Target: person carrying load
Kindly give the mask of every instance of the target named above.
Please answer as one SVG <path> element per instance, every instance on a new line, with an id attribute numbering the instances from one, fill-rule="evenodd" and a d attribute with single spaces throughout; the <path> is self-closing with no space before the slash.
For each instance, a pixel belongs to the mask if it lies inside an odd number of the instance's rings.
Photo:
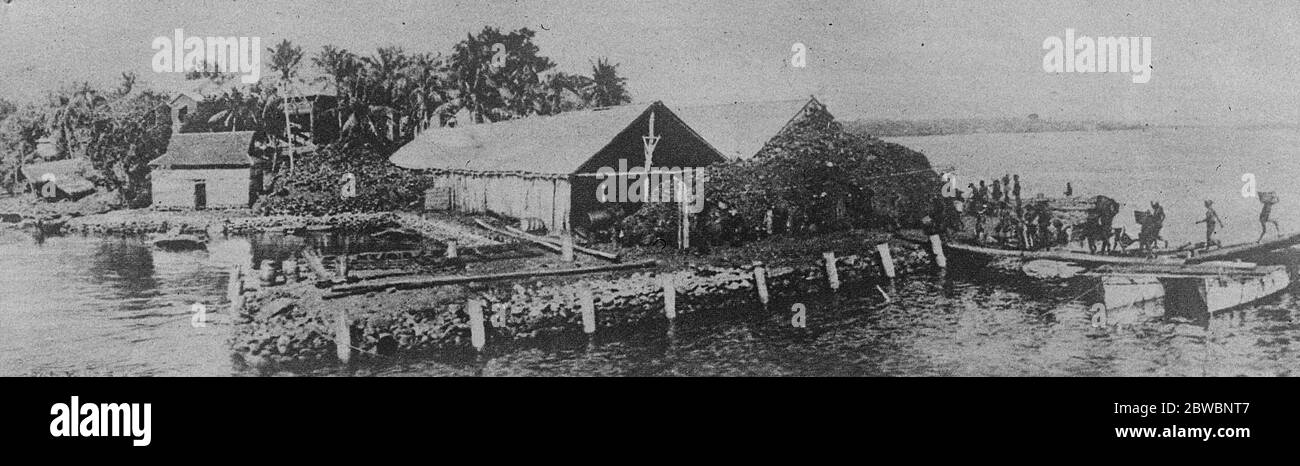
<path id="1" fill-rule="evenodd" d="M 1275 192 L 1259 192 L 1258 197 L 1263 205 L 1259 218 L 1261 229 L 1261 233 L 1257 242 L 1261 242 L 1266 233 L 1268 224 L 1272 223 L 1276 231 L 1280 237 L 1280 229 L 1276 220 L 1271 220 L 1271 210 L 1273 205 L 1279 202 L 1279 199 Z"/>
<path id="2" fill-rule="evenodd" d="M 1141 225 L 1141 229 L 1139 233 L 1139 248 L 1144 251 L 1150 251 L 1155 249 L 1157 242 L 1161 240 L 1160 234 L 1165 218 L 1165 214 L 1161 205 L 1157 202 L 1151 202 L 1152 211 L 1147 212 L 1135 211 L 1135 220 Z"/>

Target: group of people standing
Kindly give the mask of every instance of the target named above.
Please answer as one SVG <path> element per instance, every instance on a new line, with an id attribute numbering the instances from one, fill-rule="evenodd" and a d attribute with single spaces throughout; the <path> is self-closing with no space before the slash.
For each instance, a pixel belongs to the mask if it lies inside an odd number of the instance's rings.
<path id="1" fill-rule="evenodd" d="M 1157 201 L 1150 202 L 1150 210 L 1135 212 L 1135 219 L 1140 226 L 1137 240 L 1130 238 L 1123 228 L 1113 227 L 1113 220 L 1120 211 L 1120 203 L 1104 196 L 1096 196 L 1085 220 L 1075 225 L 1053 212 L 1046 199 L 1036 199 L 1024 202 L 1019 175 L 1007 174 L 1000 178 L 968 184 L 966 191 L 957 188 L 953 202 L 937 203 L 936 212 L 941 209 L 940 204 L 956 208 L 957 213 L 973 217 L 975 242 L 997 242 L 1009 247 L 1028 249 L 1041 249 L 1068 244 L 1075 240 L 1087 243 L 1089 251 L 1104 253 L 1123 250 L 1136 242 L 1140 251 L 1150 252 L 1169 244 L 1160 236 L 1167 216 L 1163 206 Z M 1272 217 L 1272 207 L 1279 202 L 1276 192 L 1258 192 L 1258 198 L 1263 205 L 1259 217 L 1261 231 L 1257 242 L 1262 242 L 1270 223 L 1280 235 L 1279 225 Z M 1213 207 L 1213 201 L 1205 200 L 1205 217 L 1194 223 L 1207 225 L 1204 248 L 1222 244 L 1213 237 L 1225 225 Z M 1074 189 L 1072 185 L 1067 184 L 1065 197 L 1072 197 Z M 950 227 L 966 230 L 970 224 L 958 224 Z"/>
<path id="2" fill-rule="evenodd" d="M 1017 244 L 1025 249 L 1042 248 L 1069 242 L 1071 228 L 1053 214 L 1043 203 L 1031 203 L 1027 206 L 1022 197 L 1022 189 L 1019 175 L 1007 174 L 1000 178 L 968 184 L 968 192 L 957 191 L 957 196 L 961 201 L 961 210 L 975 218 L 974 232 L 977 241 L 986 242 L 993 239 L 1006 244 Z"/>

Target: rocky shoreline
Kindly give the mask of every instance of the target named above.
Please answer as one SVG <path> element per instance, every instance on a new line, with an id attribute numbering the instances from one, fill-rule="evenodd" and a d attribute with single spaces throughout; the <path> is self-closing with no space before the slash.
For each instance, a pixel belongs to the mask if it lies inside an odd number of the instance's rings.
<path id="1" fill-rule="evenodd" d="M 578 298 L 583 288 L 590 289 L 594 298 L 597 332 L 665 318 L 661 274 L 671 274 L 676 288 L 676 311 L 678 315 L 736 306 L 760 306 L 754 278 L 754 265 L 726 267 L 692 265 L 673 270 L 627 273 L 608 273 L 568 279 L 558 278 L 451 286 L 420 290 L 380 292 L 337 300 L 321 300 L 324 291 L 305 284 L 266 289 L 246 295 L 243 309 L 235 319 L 236 327 L 231 344 L 237 359 L 252 368 L 263 369 L 292 364 L 329 364 L 336 361 L 335 329 L 338 316 L 346 314 L 352 348 L 364 358 L 441 350 L 467 350 L 470 346 L 470 319 L 465 303 L 472 298 L 485 300 L 484 315 L 487 346 L 537 337 L 546 334 L 581 331 L 582 321 Z M 831 291 L 824 261 L 819 253 L 816 257 L 799 257 L 793 264 L 766 268 L 768 292 L 776 298 Z M 884 270 L 873 246 L 863 245 L 861 254 L 846 254 L 836 260 L 841 287 L 885 282 Z M 919 245 L 902 242 L 889 243 L 897 275 L 921 273 L 935 269 L 933 257 Z"/>
<path id="2" fill-rule="evenodd" d="M 387 213 L 360 213 L 313 217 L 283 215 L 269 216 L 258 216 L 245 211 L 176 212 L 145 210 L 120 210 L 102 214 L 78 217 L 65 221 L 62 231 L 98 234 L 134 234 L 164 232 L 179 228 L 183 231 L 214 231 L 230 233 L 241 233 L 263 231 L 306 229 L 310 228 L 355 230 L 399 226 L 397 214 Z"/>

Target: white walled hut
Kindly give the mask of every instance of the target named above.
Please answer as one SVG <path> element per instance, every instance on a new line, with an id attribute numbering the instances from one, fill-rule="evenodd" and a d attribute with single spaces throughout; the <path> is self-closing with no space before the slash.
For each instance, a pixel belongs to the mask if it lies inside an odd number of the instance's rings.
<path id="1" fill-rule="evenodd" d="M 166 154 L 150 162 L 152 191 L 152 207 L 160 209 L 198 210 L 249 207 L 254 199 L 257 160 L 250 155 L 254 132 L 247 131 L 211 133 L 173 133 Z"/>
<path id="2" fill-rule="evenodd" d="M 591 211 L 608 208 L 597 200 L 596 193 L 601 180 L 593 175 L 603 167 L 618 169 L 621 158 L 629 168 L 644 165 L 644 136 L 649 136 L 652 114 L 654 119 L 654 134 L 660 138 L 653 154 L 654 167 L 701 167 L 725 160 L 723 155 L 686 124 L 660 101 L 644 107 L 631 105 L 482 124 L 428 130 L 393 154 L 389 161 L 404 168 L 429 171 L 435 186 L 426 193 L 426 208 L 475 213 L 492 213 L 512 218 L 539 222 L 552 231 L 569 231 L 572 226 L 585 224 Z"/>

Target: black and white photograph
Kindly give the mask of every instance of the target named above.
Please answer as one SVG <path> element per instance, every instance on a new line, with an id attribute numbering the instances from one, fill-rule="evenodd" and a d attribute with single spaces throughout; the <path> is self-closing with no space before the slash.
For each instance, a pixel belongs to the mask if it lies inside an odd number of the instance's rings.
<path id="1" fill-rule="evenodd" d="M 373 378 L 398 377 L 759 378 L 1284 378 L 1300 375 L 1300 161 L 1300 4 L 1289 2 L 702 0 L 603 1 L 225 0 L 127 1 L 4 0 L 0 14 L 0 376 L 24 378 Z M 1179 413 L 1246 414 L 1248 403 L 1233 396 L 1130 400 L 1112 392 L 1102 405 L 1116 421 Z M 102 401 L 58 395 L 50 436 L 96 435 L 75 417 Z M 1225 421 L 1205 430 L 1206 439 L 1251 436 Z"/>

